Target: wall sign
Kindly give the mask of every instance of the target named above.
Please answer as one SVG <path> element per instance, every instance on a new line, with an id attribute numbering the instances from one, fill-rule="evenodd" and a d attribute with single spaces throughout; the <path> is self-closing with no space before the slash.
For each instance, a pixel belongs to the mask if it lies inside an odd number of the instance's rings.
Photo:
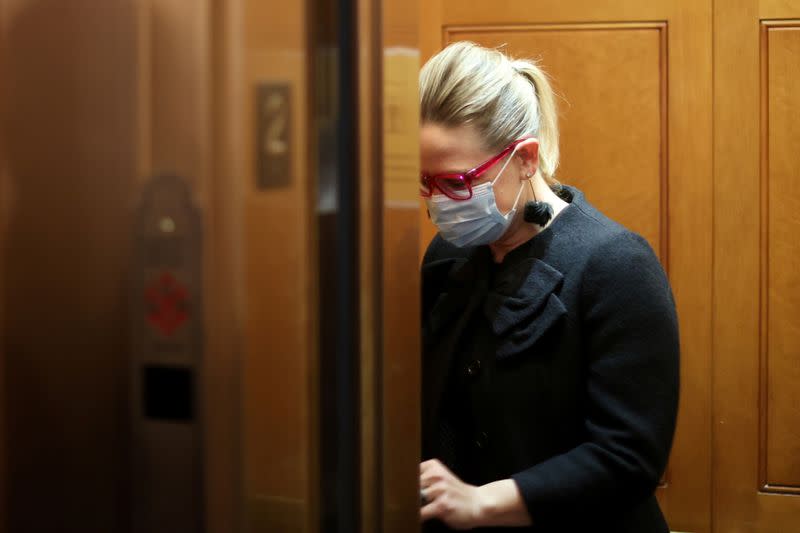
<path id="1" fill-rule="evenodd" d="M 291 153 L 290 149 L 291 123 L 290 88 L 288 83 L 265 83 L 257 86 L 256 97 L 256 109 L 257 125 L 256 144 L 257 172 L 257 189 L 266 189 L 289 186 L 291 179 Z"/>

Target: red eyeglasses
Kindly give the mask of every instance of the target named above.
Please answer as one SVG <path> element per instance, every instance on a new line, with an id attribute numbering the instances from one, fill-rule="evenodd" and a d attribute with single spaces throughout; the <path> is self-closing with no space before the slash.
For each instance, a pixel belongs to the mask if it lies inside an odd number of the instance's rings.
<path id="1" fill-rule="evenodd" d="M 420 193 L 422 197 L 431 197 L 436 188 L 449 198 L 459 201 L 467 200 L 472 197 L 472 183 L 509 153 L 520 143 L 531 137 L 527 137 L 514 141 L 503 149 L 500 153 L 483 163 L 472 169 L 462 173 L 443 173 L 432 176 L 420 175 Z"/>

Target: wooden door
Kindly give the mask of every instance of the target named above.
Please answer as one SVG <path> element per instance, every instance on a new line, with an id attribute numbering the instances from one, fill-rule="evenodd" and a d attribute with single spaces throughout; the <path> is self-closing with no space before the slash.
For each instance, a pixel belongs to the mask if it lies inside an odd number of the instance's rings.
<path id="1" fill-rule="evenodd" d="M 471 40 L 489 46 L 505 45 L 509 53 L 538 59 L 551 75 L 560 98 L 562 165 L 557 178 L 584 191 L 588 199 L 611 217 L 646 237 L 658 254 L 669 276 L 677 301 L 681 332 L 682 366 L 681 408 L 671 461 L 658 495 L 672 529 L 695 532 L 710 531 L 711 404 L 710 400 L 711 322 L 712 125 L 710 112 L 712 100 L 711 3 L 691 0 L 645 2 L 626 0 L 610 4 L 582 0 L 529 2 L 524 0 L 441 0 L 431 3 L 421 19 L 423 61 L 446 43 L 459 40 Z M 422 249 L 435 232 L 422 210 Z"/>
<path id="2" fill-rule="evenodd" d="M 723 533 L 779 533 L 800 531 L 800 365 L 798 357 L 800 350 L 800 246 L 796 233 L 800 228 L 800 79 L 800 2 L 740 0 L 715 7 L 714 172 L 714 367 L 713 376 L 714 424 L 714 530 Z"/>
<path id="3" fill-rule="evenodd" d="M 0 147 L 0 277 L 2 377 L 3 437 L 0 475 L 7 475 L 0 505 L 0 530 L 22 533 L 49 531 L 81 531 L 87 533 L 115 533 L 128 530 L 127 467 L 130 448 L 127 436 L 129 321 L 125 299 L 129 273 L 133 209 L 136 198 L 136 21 L 133 2 L 1 0 L 0 12 L 0 103 L 3 138 Z"/>

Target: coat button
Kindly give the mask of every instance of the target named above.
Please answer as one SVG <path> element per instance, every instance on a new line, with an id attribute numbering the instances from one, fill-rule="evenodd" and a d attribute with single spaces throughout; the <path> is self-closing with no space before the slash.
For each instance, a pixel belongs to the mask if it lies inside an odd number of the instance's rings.
<path id="1" fill-rule="evenodd" d="M 480 373 L 481 369 L 481 364 L 480 360 L 474 359 L 466 366 L 465 371 L 466 375 L 471 378 L 477 377 Z"/>
<path id="2" fill-rule="evenodd" d="M 489 441 L 489 435 L 485 432 L 480 432 L 475 440 L 475 445 L 477 449 L 483 450 L 487 448 Z"/>

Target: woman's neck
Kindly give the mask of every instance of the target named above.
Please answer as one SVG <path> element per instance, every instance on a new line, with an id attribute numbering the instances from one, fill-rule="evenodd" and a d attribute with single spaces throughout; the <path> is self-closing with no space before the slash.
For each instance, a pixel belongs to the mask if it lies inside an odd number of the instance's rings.
<path id="1" fill-rule="evenodd" d="M 568 204 L 554 193 L 541 177 L 537 174 L 531 181 L 535 190 L 535 198 L 540 201 L 545 201 L 553 207 L 553 216 L 544 227 L 529 223 L 524 220 L 524 204 L 533 199 L 534 195 L 531 191 L 530 186 L 526 186 L 517 206 L 517 211 L 506 233 L 497 241 L 489 245 L 495 263 L 501 263 L 509 252 L 530 240 L 548 226 Z"/>

